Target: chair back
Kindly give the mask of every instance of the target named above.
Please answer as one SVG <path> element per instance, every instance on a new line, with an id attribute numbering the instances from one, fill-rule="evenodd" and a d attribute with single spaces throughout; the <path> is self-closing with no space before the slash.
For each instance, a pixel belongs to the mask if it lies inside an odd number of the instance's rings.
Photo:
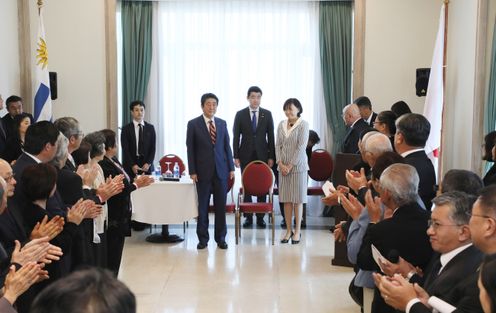
<path id="1" fill-rule="evenodd" d="M 164 173 L 167 171 L 167 166 L 166 162 L 171 162 L 169 167 L 170 171 L 173 171 L 173 169 L 175 162 L 177 162 L 179 166 L 180 172 L 180 176 L 185 171 L 185 167 L 184 163 L 180 157 L 174 154 L 167 154 L 161 158 L 159 162 L 161 167 L 161 172 Z"/>
<path id="2" fill-rule="evenodd" d="M 331 176 L 333 171 L 333 161 L 332 157 L 328 151 L 322 149 L 318 149 L 313 151 L 311 157 L 309 167 L 309 175 L 313 180 L 318 181 L 324 181 L 328 180 Z"/>
<path id="3" fill-rule="evenodd" d="M 249 163 L 245 168 L 242 174 L 242 186 L 244 194 L 248 195 L 257 196 L 262 196 L 266 195 L 270 193 L 273 186 L 274 179 L 272 170 L 265 162 L 258 160 Z"/>
<path id="4" fill-rule="evenodd" d="M 335 187 L 339 185 L 347 186 L 347 182 L 345 174 L 345 171 L 352 168 L 362 160 L 360 154 L 337 153 L 336 156 L 335 169 L 332 175 L 332 181 Z"/>

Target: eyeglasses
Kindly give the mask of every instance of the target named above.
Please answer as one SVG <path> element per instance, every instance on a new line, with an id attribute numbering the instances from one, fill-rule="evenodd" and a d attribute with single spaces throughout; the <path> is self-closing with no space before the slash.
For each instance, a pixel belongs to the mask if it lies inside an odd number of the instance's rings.
<path id="1" fill-rule="evenodd" d="M 438 222 L 431 220 L 429 220 L 428 223 L 428 227 L 432 227 L 435 231 L 436 230 L 441 227 L 450 227 L 448 226 L 455 227 L 459 227 L 463 225 L 453 224 L 442 224 Z"/>

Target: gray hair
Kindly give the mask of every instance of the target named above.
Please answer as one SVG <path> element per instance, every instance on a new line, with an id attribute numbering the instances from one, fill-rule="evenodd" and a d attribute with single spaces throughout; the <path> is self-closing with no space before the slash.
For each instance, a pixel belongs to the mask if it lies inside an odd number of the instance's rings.
<path id="1" fill-rule="evenodd" d="M 54 157 L 50 162 L 50 164 L 54 165 L 55 167 L 60 169 L 64 165 L 60 163 L 67 157 L 69 140 L 63 133 L 59 132 L 59 135 L 57 139 L 57 150 Z"/>
<path id="2" fill-rule="evenodd" d="M 4 205 L 3 201 L 3 197 L 6 191 L 7 184 L 4 178 L 0 176 L 0 213 L 4 213 L 1 211 L 1 207 Z"/>
<path id="3" fill-rule="evenodd" d="M 343 111 L 343 114 L 349 113 L 351 116 L 361 118 L 360 112 L 358 107 L 356 104 L 352 103 L 353 104 L 349 104 L 344 107 L 342 113 Z"/>
<path id="4" fill-rule="evenodd" d="M 441 194 L 432 200 L 432 201 L 435 206 L 446 205 L 450 207 L 450 211 L 449 218 L 457 225 L 468 225 L 470 219 L 472 207 L 477 198 L 473 195 L 470 195 L 464 192 L 456 191 L 452 191 Z"/>
<path id="5" fill-rule="evenodd" d="M 59 131 L 67 138 L 70 139 L 71 136 L 76 136 L 80 134 L 81 133 L 80 131 L 79 124 L 78 120 L 73 117 L 63 117 L 56 120 L 55 120 L 54 124 Z"/>
<path id="6" fill-rule="evenodd" d="M 381 133 L 374 133 L 365 141 L 363 146 L 364 146 L 365 151 L 370 153 L 377 157 L 381 155 L 382 153 L 390 151 L 393 151 L 390 139 L 385 135 Z"/>
<path id="7" fill-rule="evenodd" d="M 386 190 L 390 193 L 393 200 L 398 207 L 412 202 L 417 202 L 418 194 L 419 177 L 415 168 L 412 165 L 396 163 L 391 165 L 381 174 L 380 181 L 381 188 Z"/>

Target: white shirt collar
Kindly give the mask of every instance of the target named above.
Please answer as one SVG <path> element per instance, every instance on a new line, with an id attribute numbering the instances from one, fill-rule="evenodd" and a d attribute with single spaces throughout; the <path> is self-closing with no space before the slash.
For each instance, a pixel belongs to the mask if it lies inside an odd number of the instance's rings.
<path id="1" fill-rule="evenodd" d="M 406 151 L 402 153 L 401 154 L 402 157 L 405 157 L 413 153 L 420 151 L 424 151 L 424 148 L 416 148 L 418 149 L 414 149 Z"/>
<path id="2" fill-rule="evenodd" d="M 360 118 L 356 120 L 350 125 L 350 129 L 351 128 L 362 118 Z"/>
<path id="3" fill-rule="evenodd" d="M 211 118 L 209 118 L 204 115 L 202 115 L 204 119 L 205 123 L 209 124 L 208 123 L 210 120 L 213 121 L 214 125 L 215 123 L 214 116 Z"/>
<path id="4" fill-rule="evenodd" d="M 441 267 L 440 271 L 444 268 L 446 264 L 447 264 L 457 255 L 463 251 L 473 245 L 470 243 L 463 246 L 457 248 L 441 255 L 440 257 Z"/>
<path id="5" fill-rule="evenodd" d="M 37 162 L 38 164 L 43 163 L 42 161 L 35 156 L 31 154 L 24 151 L 25 155 L 26 154 Z"/>
<path id="6" fill-rule="evenodd" d="M 373 116 L 374 112 L 371 112 L 371 113 L 367 119 L 364 119 L 365 122 L 370 125 L 371 120 Z"/>
<path id="7" fill-rule="evenodd" d="M 138 122 L 134 120 L 133 121 L 134 127 L 137 128 L 139 124 L 143 125 L 144 127 L 144 124 L 145 126 L 144 121 L 140 122 Z"/>
<path id="8" fill-rule="evenodd" d="M 250 113 L 257 112 L 258 113 L 260 108 L 261 107 L 259 107 L 255 109 L 254 109 L 249 106 L 248 107 L 248 108 L 250 112 Z"/>

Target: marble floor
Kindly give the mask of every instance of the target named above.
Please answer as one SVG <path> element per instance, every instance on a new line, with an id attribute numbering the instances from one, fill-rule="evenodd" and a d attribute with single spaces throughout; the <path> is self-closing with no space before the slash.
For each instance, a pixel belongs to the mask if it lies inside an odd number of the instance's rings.
<path id="1" fill-rule="evenodd" d="M 178 244 L 154 244 L 144 241 L 150 230 L 134 232 L 132 237 L 127 239 L 119 278 L 127 284 L 137 297 L 138 313 L 193 312 L 325 312 L 356 313 L 361 312 L 348 295 L 348 286 L 353 276 L 352 269 L 332 266 L 331 261 L 333 254 L 333 238 L 328 229 L 332 219 L 320 217 L 308 217 L 309 228 L 303 231 L 302 239 L 299 245 L 280 244 L 279 240 L 283 233 L 279 225 L 280 217 L 277 217 L 276 244 L 271 246 L 271 232 L 268 226 L 264 231 L 255 228 L 242 230 L 242 236 L 240 244 L 236 246 L 234 238 L 234 217 L 228 214 L 228 250 L 219 250 L 212 238 L 214 229 L 210 228 L 211 240 L 206 250 L 197 251 L 196 225 L 191 221 L 184 235 L 185 240 Z M 171 226 L 171 232 L 183 236 L 182 226 Z"/>

